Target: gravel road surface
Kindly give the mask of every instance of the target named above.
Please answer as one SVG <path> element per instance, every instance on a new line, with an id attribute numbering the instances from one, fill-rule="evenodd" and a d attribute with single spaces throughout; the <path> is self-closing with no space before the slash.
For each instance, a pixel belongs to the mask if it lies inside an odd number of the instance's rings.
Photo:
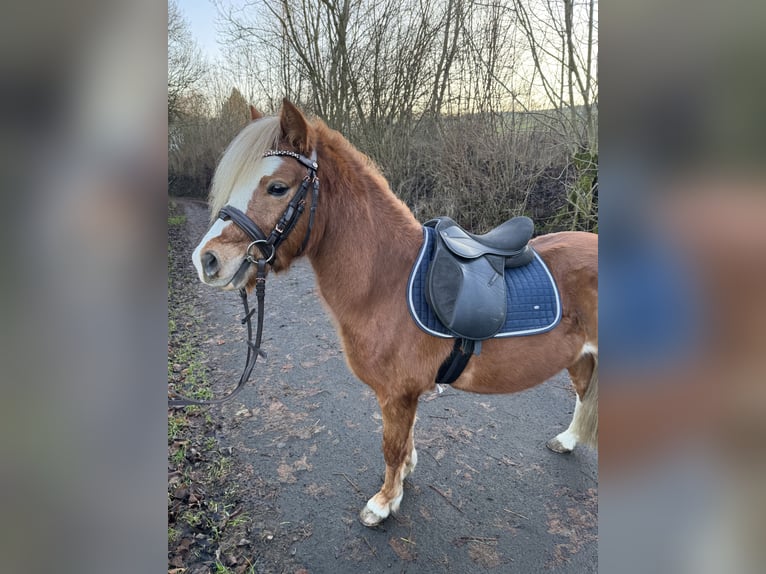
<path id="1" fill-rule="evenodd" d="M 235 462 L 231 471 L 239 484 L 246 484 L 244 510 L 251 521 L 249 533 L 258 572 L 345 573 L 410 572 L 414 573 L 533 572 L 597 572 L 597 453 L 582 446 L 569 455 L 556 455 L 545 448 L 545 441 L 568 426 L 575 399 L 566 371 L 533 389 L 512 395 L 473 395 L 449 388 L 422 396 L 414 435 L 420 464 L 406 482 L 401 512 L 374 529 L 365 528 L 357 519 L 358 512 L 382 484 L 384 465 L 381 449 L 382 421 L 373 392 L 350 373 L 328 314 L 319 299 L 310 265 L 301 260 L 286 275 L 270 276 L 267 285 L 264 347 L 269 359 L 257 363 L 252 383 L 231 403 L 210 410 L 222 423 L 220 440 L 230 448 Z M 218 394 L 237 380 L 244 358 L 244 336 L 238 320 L 241 310 L 238 296 L 195 284 L 202 305 L 198 312 L 207 331 L 203 350 L 215 380 L 222 379 Z M 206 206 L 193 202 L 181 202 L 192 246 L 205 232 L 209 218 Z"/>

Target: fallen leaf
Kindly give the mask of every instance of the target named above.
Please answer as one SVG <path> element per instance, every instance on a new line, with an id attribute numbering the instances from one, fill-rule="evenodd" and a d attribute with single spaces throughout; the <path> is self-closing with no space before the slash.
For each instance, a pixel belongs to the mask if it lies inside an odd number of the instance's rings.
<path id="1" fill-rule="evenodd" d="M 307 457 L 305 454 L 302 458 L 294 462 L 292 466 L 296 470 L 310 470 L 314 467 L 309 463 L 307 461 Z"/>
<path id="2" fill-rule="evenodd" d="M 491 545 L 483 544 L 474 542 L 470 542 L 468 548 L 469 557 L 475 562 L 485 568 L 488 569 L 494 568 L 503 563 L 496 549 Z"/>
<path id="3" fill-rule="evenodd" d="M 410 545 L 403 542 L 403 541 L 397 538 L 392 538 L 389 540 L 389 544 L 394 551 L 401 560 L 409 561 L 413 561 L 415 558 L 413 554 L 409 551 L 410 550 L 406 547 Z"/>
<path id="4" fill-rule="evenodd" d="M 287 483 L 293 483 L 297 482 L 297 480 L 293 473 L 293 467 L 290 465 L 282 463 L 278 468 L 277 471 L 280 482 Z"/>

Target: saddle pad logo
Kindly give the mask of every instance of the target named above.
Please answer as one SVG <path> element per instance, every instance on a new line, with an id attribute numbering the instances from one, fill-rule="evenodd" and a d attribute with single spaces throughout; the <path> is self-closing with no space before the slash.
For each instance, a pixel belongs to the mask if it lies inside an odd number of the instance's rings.
<path id="1" fill-rule="evenodd" d="M 555 282 L 547 267 L 536 251 L 533 260 L 527 265 L 505 270 L 507 311 L 504 325 L 494 337 L 497 338 L 538 334 L 551 330 L 560 322 L 562 313 L 559 293 Z M 431 227 L 424 227 L 424 241 L 410 275 L 407 290 L 407 303 L 411 316 L 419 328 L 432 335 L 443 338 L 452 338 L 456 337 L 439 320 L 429 306 L 426 299 L 426 279 L 435 244 L 434 231 Z"/>

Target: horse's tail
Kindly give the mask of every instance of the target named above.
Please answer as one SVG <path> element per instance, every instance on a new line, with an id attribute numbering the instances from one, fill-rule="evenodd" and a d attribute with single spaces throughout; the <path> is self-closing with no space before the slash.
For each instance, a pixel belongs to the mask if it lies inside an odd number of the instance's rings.
<path id="1" fill-rule="evenodd" d="M 572 431 L 579 441 L 595 448 L 598 446 L 598 352 L 590 353 L 593 360 L 593 368 L 588 386 L 581 402 L 580 407 L 581 411 L 573 422 L 573 426 Z"/>

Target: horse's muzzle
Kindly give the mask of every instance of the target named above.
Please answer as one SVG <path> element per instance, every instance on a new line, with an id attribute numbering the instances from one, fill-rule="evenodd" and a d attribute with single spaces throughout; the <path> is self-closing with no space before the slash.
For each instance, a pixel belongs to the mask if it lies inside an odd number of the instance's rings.
<path id="1" fill-rule="evenodd" d="M 220 271 L 220 264 L 216 254 L 212 251 L 205 251 L 201 257 L 202 268 L 206 279 L 214 279 Z"/>

